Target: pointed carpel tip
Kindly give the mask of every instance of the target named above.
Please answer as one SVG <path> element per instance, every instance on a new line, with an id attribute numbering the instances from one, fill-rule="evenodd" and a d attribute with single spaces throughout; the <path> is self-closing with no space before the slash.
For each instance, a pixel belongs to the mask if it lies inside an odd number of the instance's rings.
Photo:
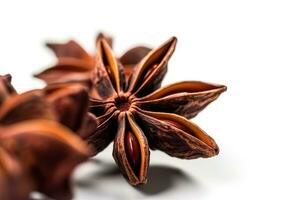
<path id="1" fill-rule="evenodd" d="M 102 33 L 104 32 L 99 32 L 101 33 L 98 33 L 97 38 L 97 40 L 99 40 L 106 37 L 106 34 Z"/>
<path id="2" fill-rule="evenodd" d="M 97 47 L 98 48 L 109 48 L 110 50 L 110 47 L 105 38 L 103 36 L 101 39 L 100 37 L 97 41 L 97 45 L 96 43 Z"/>
<path id="3" fill-rule="evenodd" d="M 214 149 L 214 156 L 218 155 L 220 151 L 219 147 L 216 145 Z"/>
<path id="4" fill-rule="evenodd" d="M 171 39 L 172 40 L 176 42 L 177 42 L 177 37 L 176 36 L 172 36 Z"/>
<path id="5" fill-rule="evenodd" d="M 96 44 L 102 39 L 106 40 L 106 41 L 111 48 L 112 48 L 113 42 L 113 41 L 112 37 L 108 34 L 107 34 L 104 32 L 99 32 L 96 38 Z"/>
<path id="6" fill-rule="evenodd" d="M 47 47 L 51 47 L 52 45 L 52 43 L 50 42 L 45 42 L 45 46 Z"/>
<path id="7" fill-rule="evenodd" d="M 52 49 L 55 48 L 55 43 L 48 41 L 45 42 L 45 47 Z"/>
<path id="8" fill-rule="evenodd" d="M 176 36 L 172 36 L 169 40 L 171 44 L 172 43 L 174 45 L 176 45 L 177 41 L 177 37 Z"/>
<path id="9" fill-rule="evenodd" d="M 109 35 L 104 32 L 99 32 L 96 38 L 96 41 L 103 39 L 108 40 L 106 39 L 111 39 L 110 35 Z"/>
<path id="10" fill-rule="evenodd" d="M 43 72 L 38 73 L 31 75 L 35 78 L 43 80 Z M 44 79 L 44 81 L 45 81 L 45 80 Z"/>
<path id="11" fill-rule="evenodd" d="M 7 74 L 3 76 L 5 77 L 5 79 L 10 82 L 11 82 L 12 78 L 11 74 Z"/>
<path id="12" fill-rule="evenodd" d="M 217 146 L 213 147 L 211 147 L 207 153 L 206 151 L 206 154 L 201 157 L 205 158 L 210 158 L 218 155 L 219 153 L 219 147 Z"/>
<path id="13" fill-rule="evenodd" d="M 208 150 L 206 157 L 208 158 L 213 157 L 218 155 L 220 150 L 218 145 L 211 137 L 212 141 L 211 139 L 210 144 L 207 144 L 209 148 L 209 152 Z"/>
<path id="14" fill-rule="evenodd" d="M 223 92 L 227 91 L 227 86 L 223 85 L 220 86 L 221 92 Z"/>
<path id="15" fill-rule="evenodd" d="M 73 39 L 69 39 L 71 40 L 67 40 L 66 42 L 55 42 L 47 41 L 45 42 L 45 46 L 51 49 L 57 48 L 59 46 L 74 44 L 74 45 L 78 45 L 78 43 Z"/>
<path id="16" fill-rule="evenodd" d="M 227 86 L 223 85 L 219 85 L 215 84 L 215 88 L 213 89 L 216 89 L 218 92 L 220 94 L 226 91 L 227 91 Z"/>
<path id="17" fill-rule="evenodd" d="M 147 179 L 146 178 L 141 180 L 139 179 L 135 181 L 132 181 L 128 180 L 129 183 L 134 187 L 139 187 L 137 188 L 142 187 L 144 187 L 142 186 L 147 184 Z"/>
<path id="18" fill-rule="evenodd" d="M 222 91 L 222 93 L 227 91 L 227 86 L 223 85 L 222 89 L 221 93 Z"/>
<path id="19" fill-rule="evenodd" d="M 168 42 L 167 42 L 169 46 L 169 48 L 173 54 L 174 50 L 175 51 L 177 43 L 177 38 L 174 36 L 172 36 Z"/>
<path id="20" fill-rule="evenodd" d="M 33 74 L 32 76 L 36 78 L 39 78 L 40 74 Z"/>

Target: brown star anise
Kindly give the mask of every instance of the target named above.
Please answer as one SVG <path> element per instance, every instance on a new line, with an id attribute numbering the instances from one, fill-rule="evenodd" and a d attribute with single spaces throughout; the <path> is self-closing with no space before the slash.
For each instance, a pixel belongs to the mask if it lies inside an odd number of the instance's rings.
<path id="1" fill-rule="evenodd" d="M 148 53 L 134 68 L 135 70 L 130 79 L 127 79 L 123 72 L 123 66 L 115 57 L 109 45 L 105 39 L 99 38 L 97 45 L 98 50 L 96 58 L 97 81 L 97 95 L 93 95 L 90 99 L 91 104 L 90 108 L 92 113 L 97 116 L 98 126 L 96 132 L 83 138 L 95 149 L 95 154 L 106 148 L 114 139 L 113 156 L 123 174 L 130 183 L 134 185 L 146 183 L 150 152 L 149 148 L 163 151 L 171 156 L 186 159 L 192 159 L 200 157 L 210 157 L 218 154 L 219 149 L 215 141 L 196 125 L 188 120 L 196 115 L 210 103 L 216 99 L 220 94 L 226 90 L 226 86 L 206 83 L 198 81 L 188 81 L 172 84 L 158 90 L 167 71 L 167 63 L 175 49 L 177 39 L 173 37 L 158 48 Z"/>
<path id="2" fill-rule="evenodd" d="M 66 82 L 80 82 L 89 84 L 91 80 L 94 81 L 95 64 L 96 64 L 95 56 L 88 53 L 76 42 L 72 40 L 68 42 L 63 44 L 55 43 L 48 43 L 46 44 L 55 54 L 58 59 L 57 63 L 52 67 L 34 76 L 47 82 L 48 84 Z M 131 75 L 133 70 L 136 65 L 151 49 L 147 47 L 143 46 L 138 46 L 130 49 L 121 56 L 118 60 L 118 62 L 122 63 L 124 67 L 124 73 L 127 78 Z M 101 39 L 105 39 L 111 48 L 113 42 L 111 37 L 107 36 L 106 37 L 103 33 L 99 33 L 97 38 L 96 43 Z"/>
<path id="3" fill-rule="evenodd" d="M 58 99 L 45 94 L 41 90 L 32 91 L 20 94 L 16 94 L 10 83 L 10 76 L 0 76 L 0 160 L 0 199 L 6 200 L 15 199 L 22 200 L 29 199 L 29 194 L 33 191 L 38 191 L 56 199 L 71 199 L 70 176 L 74 168 L 79 164 L 88 159 L 90 151 L 85 143 L 71 131 L 57 122 L 59 115 L 53 111 L 53 106 L 51 103 Z M 70 98 L 66 98 L 66 103 L 68 102 Z M 60 92 L 56 92 L 58 97 Z M 62 103 L 55 105 L 64 105 Z M 61 112 L 69 110 L 65 109 Z"/>
<path id="4" fill-rule="evenodd" d="M 89 106 L 89 98 L 87 89 L 80 84 L 72 83 L 63 83 L 59 84 L 54 84 L 50 85 L 39 91 L 44 96 L 51 106 L 55 113 L 57 121 L 58 121 L 72 130 L 82 137 L 84 137 L 95 131 L 97 124 L 96 119 L 94 115 L 88 112 Z"/>

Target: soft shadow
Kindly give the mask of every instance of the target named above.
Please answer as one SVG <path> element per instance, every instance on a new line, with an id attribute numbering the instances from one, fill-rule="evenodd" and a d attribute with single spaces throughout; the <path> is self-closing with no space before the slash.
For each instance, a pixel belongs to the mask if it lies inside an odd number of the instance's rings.
<path id="1" fill-rule="evenodd" d="M 117 164 L 105 162 L 101 160 L 95 159 L 91 159 L 89 162 L 99 168 L 97 170 L 93 170 L 89 172 L 83 177 L 78 180 L 76 180 L 75 184 L 83 188 L 87 188 L 91 187 L 99 181 L 101 181 L 106 178 L 118 177 L 119 175 L 122 179 L 123 177 L 119 169 L 116 165 Z"/>
<path id="2" fill-rule="evenodd" d="M 173 189 L 179 185 L 189 185 L 194 184 L 194 180 L 181 170 L 177 168 L 164 165 L 153 165 L 149 167 L 148 176 L 148 180 L 147 184 L 136 187 L 132 186 L 134 189 L 146 195 L 154 195 L 162 193 Z M 76 185 L 83 188 L 90 188 L 97 184 L 98 181 L 102 181 L 106 179 L 112 179 L 124 181 L 124 179 L 119 169 L 115 163 L 106 162 L 98 159 L 94 159 L 89 162 L 99 168 L 96 170 L 90 171 L 83 177 L 76 181 Z"/>
<path id="3" fill-rule="evenodd" d="M 194 182 L 193 179 L 186 174 L 181 170 L 177 168 L 172 167 L 163 165 L 154 165 L 149 167 L 148 176 L 148 181 L 146 185 L 142 185 L 135 188 L 146 195 L 154 195 L 170 190 L 180 184 L 180 185 L 185 184 L 190 184 Z"/>

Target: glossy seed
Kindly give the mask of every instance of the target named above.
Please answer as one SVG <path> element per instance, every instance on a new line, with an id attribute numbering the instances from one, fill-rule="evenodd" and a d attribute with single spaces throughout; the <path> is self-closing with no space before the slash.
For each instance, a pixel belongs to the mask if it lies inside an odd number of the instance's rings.
<path id="1" fill-rule="evenodd" d="M 138 141 L 136 137 L 133 133 L 129 131 L 126 135 L 126 141 L 125 139 L 126 148 L 126 152 L 128 160 L 136 175 L 137 174 L 139 173 L 139 171 L 141 157 L 139 145 Z"/>

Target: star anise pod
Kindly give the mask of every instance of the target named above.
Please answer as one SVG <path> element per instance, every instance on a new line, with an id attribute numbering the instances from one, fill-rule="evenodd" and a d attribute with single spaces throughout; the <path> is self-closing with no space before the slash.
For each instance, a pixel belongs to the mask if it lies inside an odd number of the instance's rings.
<path id="1" fill-rule="evenodd" d="M 70 130 L 56 122 L 58 116 L 53 110 L 53 105 L 49 102 L 53 101 L 51 97 L 38 90 L 19 94 L 9 95 L 9 91 L 7 87 L 8 79 L 4 79 L 0 83 L 0 88 L 6 88 L 0 91 L 0 174 L 0 178 L 1 188 L 0 199 L 16 199 L 20 200 L 27 199 L 30 192 L 34 191 L 38 191 L 56 199 L 70 199 L 72 195 L 70 185 L 70 176 L 74 168 L 79 164 L 88 159 L 90 151 L 86 144 Z"/>
<path id="2" fill-rule="evenodd" d="M 158 48 L 148 53 L 141 61 L 136 64 L 134 73 L 132 75 L 131 79 L 126 79 L 122 65 L 114 55 L 109 45 L 105 39 L 100 39 L 97 44 L 98 50 L 96 60 L 96 66 L 98 70 L 97 95 L 93 95 L 90 99 L 91 103 L 90 110 L 97 116 L 98 126 L 96 131 L 84 139 L 94 148 L 95 154 L 106 148 L 114 139 L 113 156 L 120 169 L 127 180 L 133 185 L 146 183 L 150 152 L 149 148 L 163 151 L 171 156 L 186 159 L 192 159 L 200 157 L 210 157 L 218 154 L 219 149 L 214 140 L 195 124 L 188 120 L 196 115 L 210 103 L 216 99 L 220 94 L 226 90 L 226 87 L 222 85 L 211 84 L 198 81 L 188 81 L 176 83 L 159 89 L 162 81 L 167 71 L 167 63 L 175 49 L 177 39 L 173 37 Z"/>
<path id="3" fill-rule="evenodd" d="M 58 59 L 57 63 L 52 67 L 34 76 L 47 82 L 48 84 L 66 82 L 78 82 L 90 84 L 90 81 L 94 82 L 94 76 L 96 62 L 94 54 L 90 54 L 86 51 L 74 40 L 71 40 L 66 43 L 62 44 L 58 43 L 48 43 L 46 44 L 55 54 Z M 124 67 L 124 72 L 127 79 L 129 78 L 136 65 L 151 49 L 147 47 L 143 46 L 138 46 L 130 49 L 121 56 L 118 60 L 118 62 L 122 63 Z M 110 47 L 112 46 L 112 38 L 101 33 L 97 36 L 96 42 L 102 39 L 106 40 Z"/>

